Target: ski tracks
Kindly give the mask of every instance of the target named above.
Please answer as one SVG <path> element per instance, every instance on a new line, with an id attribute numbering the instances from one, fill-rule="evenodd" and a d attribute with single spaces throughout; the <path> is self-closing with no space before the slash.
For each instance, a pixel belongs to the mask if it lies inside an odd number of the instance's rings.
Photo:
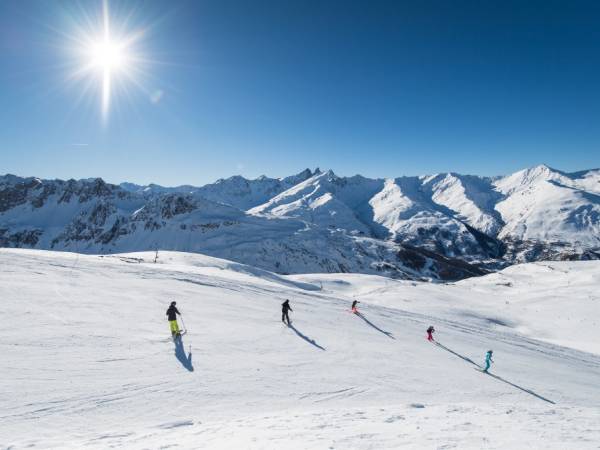
<path id="1" fill-rule="evenodd" d="M 314 403 L 319 403 L 348 398 L 368 392 L 368 389 L 358 389 L 354 387 L 347 388 L 333 391 L 315 392 L 310 392 L 303 394 L 299 397 L 299 400 L 303 400 L 310 399 Z"/>

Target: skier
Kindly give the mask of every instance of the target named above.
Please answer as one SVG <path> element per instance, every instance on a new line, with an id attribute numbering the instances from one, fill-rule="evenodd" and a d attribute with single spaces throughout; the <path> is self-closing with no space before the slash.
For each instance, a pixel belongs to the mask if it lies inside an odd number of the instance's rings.
<path id="1" fill-rule="evenodd" d="M 352 303 L 351 309 L 354 314 L 358 313 L 357 306 L 358 302 L 359 304 L 360 302 L 356 300 L 355 299 Z"/>
<path id="2" fill-rule="evenodd" d="M 174 300 L 170 305 L 166 312 L 168 319 L 170 327 L 171 332 L 173 337 L 181 335 L 180 332 L 177 321 L 177 315 L 180 315 L 180 313 L 176 307 L 176 303 Z"/>
<path id="3" fill-rule="evenodd" d="M 287 298 L 282 304 L 282 322 L 286 323 L 286 319 L 287 321 L 288 327 L 291 323 L 288 313 L 289 311 L 293 311 L 291 307 L 290 306 L 289 301 Z"/>
<path id="4" fill-rule="evenodd" d="M 435 330 L 433 326 L 431 326 L 425 331 L 427 331 L 428 337 L 427 336 L 428 341 L 432 342 L 434 341 L 433 336 L 433 332 L 434 334 Z"/>
<path id="5" fill-rule="evenodd" d="M 488 371 L 492 363 L 494 362 L 492 358 L 493 351 L 491 350 L 489 350 L 486 354 L 485 362 L 486 366 L 484 370 L 483 371 L 484 373 L 488 373 Z"/>

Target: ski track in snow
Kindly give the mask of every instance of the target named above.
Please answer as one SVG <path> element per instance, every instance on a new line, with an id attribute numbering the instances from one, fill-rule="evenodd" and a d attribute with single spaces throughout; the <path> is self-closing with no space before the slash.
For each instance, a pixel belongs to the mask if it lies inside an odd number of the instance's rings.
<path id="1" fill-rule="evenodd" d="M 600 306 L 593 293 L 600 284 L 600 262 L 527 264 L 482 278 L 446 285 L 393 281 L 377 276 L 340 274 L 281 276 L 200 255 L 163 253 L 160 264 L 152 264 L 152 252 L 107 258 L 53 252 L 0 249 L 0 291 L 10 325 L 0 330 L 3 363 L 0 370 L 0 448 L 78 448 L 321 449 L 524 449 L 600 449 L 600 348 L 584 351 L 600 338 L 595 322 Z M 170 338 L 164 314 L 170 300 L 177 300 L 189 332 L 177 344 Z M 285 297 L 291 299 L 293 328 L 281 327 L 279 306 Z M 553 327 L 554 310 L 584 329 L 579 337 L 568 327 Z M 479 372 L 487 349 L 493 348 L 495 362 L 489 375 Z M 425 328 L 434 324 L 438 346 L 426 342 Z M 360 317 L 349 312 L 350 302 L 359 298 Z"/>

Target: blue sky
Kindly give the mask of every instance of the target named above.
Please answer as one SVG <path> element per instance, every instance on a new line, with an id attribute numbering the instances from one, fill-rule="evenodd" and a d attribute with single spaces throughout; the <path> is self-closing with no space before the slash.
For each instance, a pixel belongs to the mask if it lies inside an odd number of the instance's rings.
<path id="1" fill-rule="evenodd" d="M 133 49 L 144 58 L 133 83 L 114 73 L 110 107 L 105 119 L 101 113 L 101 90 L 95 77 L 92 90 L 69 78 L 82 61 L 73 58 L 73 37 L 78 31 L 101 29 L 101 1 L 79 2 L 4 0 L 0 3 L 0 172 L 51 178 L 81 178 L 99 176 L 111 182 L 127 181 L 165 184 L 201 184 L 234 174 L 284 176 L 309 167 L 331 168 L 338 174 L 386 177 L 450 171 L 488 175 L 501 174 L 541 163 L 568 171 L 600 166 L 600 2 L 590 1 L 382 1 L 252 0 L 109 2 L 112 28 L 128 31 L 146 30 Z"/>

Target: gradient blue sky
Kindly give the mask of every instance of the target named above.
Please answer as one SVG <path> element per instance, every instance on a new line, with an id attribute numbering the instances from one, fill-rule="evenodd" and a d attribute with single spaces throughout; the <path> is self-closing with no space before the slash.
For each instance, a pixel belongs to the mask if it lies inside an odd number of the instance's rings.
<path id="1" fill-rule="evenodd" d="M 73 63 L 67 37 L 74 32 L 74 24 L 98 19 L 102 3 L 90 0 L 79 2 L 4 0 L 0 1 L 0 172 L 51 178 L 79 178 L 99 176 L 111 182 L 127 181 L 171 185 L 188 183 L 198 185 L 235 174 L 284 176 L 308 167 L 332 168 L 338 174 L 383 177 L 451 171 L 486 175 L 501 174 L 541 163 L 568 171 L 600 166 L 600 1 L 339 1 L 222 0 L 110 2 L 113 25 L 129 17 L 128 28 L 148 28 L 137 50 L 149 59 L 138 89 L 133 85 L 113 96 L 108 122 L 101 122 L 99 90 L 85 93 L 81 83 L 67 82 Z M 149 99 L 157 91 L 163 92 L 159 103 Z"/>

